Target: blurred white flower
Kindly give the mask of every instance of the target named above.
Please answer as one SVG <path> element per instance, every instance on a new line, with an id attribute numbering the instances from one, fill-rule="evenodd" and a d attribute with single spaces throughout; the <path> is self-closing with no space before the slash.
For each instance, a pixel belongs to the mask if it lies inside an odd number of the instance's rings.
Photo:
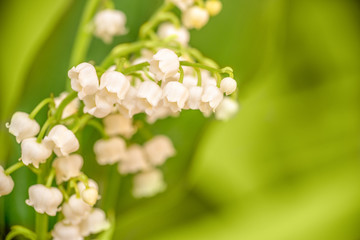
<path id="1" fill-rule="evenodd" d="M 223 95 L 221 91 L 215 86 L 211 85 L 207 85 L 205 88 L 204 86 L 203 93 L 201 98 L 201 102 L 199 108 L 202 113 L 206 116 L 208 116 L 212 113 L 210 112 L 214 112 L 217 107 L 223 99 Z"/>
<path id="2" fill-rule="evenodd" d="M 54 160 L 52 164 L 56 171 L 56 180 L 57 184 L 61 184 L 62 182 L 67 181 L 71 178 L 79 176 L 81 173 L 81 169 L 83 165 L 83 159 L 81 155 L 77 154 L 67 156 L 63 157 L 59 157 Z"/>
<path id="3" fill-rule="evenodd" d="M 187 9 L 183 12 L 182 17 L 182 21 L 185 27 L 186 27 L 189 29 L 195 28 L 196 29 L 200 29 L 206 25 L 209 19 L 209 14 L 207 10 L 203 8 L 197 6 L 193 6 L 193 7 Z"/>
<path id="4" fill-rule="evenodd" d="M 66 224 L 62 221 L 59 221 L 61 222 L 57 222 L 54 226 L 54 228 L 51 232 L 51 234 L 53 238 L 53 240 L 83 240 L 83 238 L 81 234 L 80 235 L 80 230 L 78 225 L 70 225 Z"/>
<path id="5" fill-rule="evenodd" d="M 189 92 L 188 90 L 182 83 L 173 81 L 166 84 L 163 90 L 163 97 L 164 105 L 169 107 L 173 112 L 179 112 L 185 105 L 185 103 L 189 97 Z"/>
<path id="6" fill-rule="evenodd" d="M 151 169 L 151 170 L 143 172 L 140 173 L 134 176 L 133 181 L 133 196 L 137 198 L 147 197 L 151 197 L 165 190 L 166 189 L 166 185 L 164 181 L 162 172 L 160 170 L 156 169 Z"/>
<path id="7" fill-rule="evenodd" d="M 177 42 L 179 42 L 181 45 L 186 46 L 188 45 L 190 39 L 190 35 L 188 31 L 185 27 L 182 27 L 178 28 L 171 23 L 167 22 L 160 25 L 157 31 L 158 35 L 160 38 L 161 39 L 165 39 L 173 36 Z"/>
<path id="8" fill-rule="evenodd" d="M 126 117 L 121 114 L 112 114 L 103 119 L 105 131 L 109 136 L 120 135 L 125 136 L 123 137 L 130 138 L 135 133 L 137 129 L 133 126 L 133 119 L 128 117 Z"/>
<path id="9" fill-rule="evenodd" d="M 23 140 L 21 144 L 21 158 L 20 160 L 26 165 L 32 164 L 35 168 L 39 168 L 39 164 L 41 163 L 45 163 L 48 158 L 49 158 L 52 152 L 52 151 L 44 142 L 38 143 L 36 138 L 28 138 L 24 140 Z"/>
<path id="10" fill-rule="evenodd" d="M 99 90 L 104 92 L 103 94 L 107 96 L 108 101 L 113 104 L 117 102 L 119 102 L 124 99 L 128 90 L 130 86 L 130 82 L 129 81 L 122 73 L 115 71 L 107 71 L 101 76 L 100 81 L 100 85 Z"/>
<path id="11" fill-rule="evenodd" d="M 227 77 L 223 79 L 222 80 L 220 84 L 220 90 L 227 95 L 231 94 L 235 91 L 237 87 L 237 83 L 233 78 Z"/>
<path id="12" fill-rule="evenodd" d="M 41 184 L 31 185 L 28 191 L 29 193 L 29 199 L 26 200 L 26 204 L 30 206 L 33 206 L 36 212 L 41 213 L 45 213 L 51 216 L 55 216 L 56 212 L 60 210 L 59 206 L 63 200 L 63 196 L 60 190 L 56 188 L 53 187 L 49 188 Z"/>
<path id="13" fill-rule="evenodd" d="M 65 224 L 72 224 L 74 225 L 78 224 L 83 220 L 89 215 L 91 210 L 91 206 L 84 202 L 81 198 L 77 198 L 75 194 L 69 198 L 68 202 L 65 202 L 62 207 L 62 212 L 65 218 L 64 220 L 63 220 Z"/>
<path id="14" fill-rule="evenodd" d="M 183 85 L 188 88 L 190 88 L 196 86 L 197 86 L 198 82 L 198 78 L 194 76 L 190 75 L 185 75 L 183 79 Z"/>
<path id="15" fill-rule="evenodd" d="M 64 109 L 62 115 L 62 119 L 66 118 L 78 112 L 79 106 L 80 106 L 80 102 L 78 98 L 76 98 L 70 102 Z M 64 92 L 60 94 L 59 97 L 54 98 L 55 106 L 57 108 L 58 108 L 62 101 L 67 97 L 69 93 L 65 92 Z"/>
<path id="16" fill-rule="evenodd" d="M 215 114 L 215 118 L 219 120 L 227 120 L 235 116 L 236 114 L 239 110 L 239 106 L 238 102 L 234 100 L 229 97 L 225 97 L 218 107 L 216 109 Z"/>
<path id="17" fill-rule="evenodd" d="M 110 223 L 106 218 L 104 211 L 98 208 L 94 208 L 88 216 L 88 217 L 81 221 L 79 225 L 80 229 L 80 232 L 82 236 L 88 236 L 91 234 L 95 234 L 105 230 L 109 228 L 110 227 Z"/>
<path id="18" fill-rule="evenodd" d="M 147 122 L 151 124 L 155 123 L 158 119 L 162 119 L 166 118 L 170 116 L 179 116 L 179 112 L 173 112 L 169 107 L 164 105 L 164 101 L 160 101 L 158 105 L 157 106 L 153 108 L 153 110 L 150 115 L 147 115 Z"/>
<path id="19" fill-rule="evenodd" d="M 52 128 L 48 134 L 49 135 L 44 138 L 44 142 L 48 147 L 53 149 L 54 153 L 58 156 L 67 156 L 71 153 L 77 151 L 79 148 L 79 144 L 78 140 L 73 132 L 63 125 L 57 125 Z"/>
<path id="20" fill-rule="evenodd" d="M 9 128 L 9 132 L 16 137 L 16 141 L 19 143 L 24 139 L 28 138 L 33 137 L 38 134 L 40 130 L 40 126 L 39 125 L 34 119 L 30 119 L 28 114 L 24 112 L 15 112 L 12 117 L 10 123 L 6 123 L 6 127 Z"/>
<path id="21" fill-rule="evenodd" d="M 148 164 L 146 160 L 146 156 L 145 155 L 144 150 L 140 145 L 134 144 L 128 148 L 124 157 L 120 162 L 118 166 L 118 171 L 122 174 L 134 173 L 148 168 Z"/>
<path id="22" fill-rule="evenodd" d="M 144 144 L 144 150 L 150 163 L 155 166 L 161 165 L 169 158 L 175 155 L 176 152 L 171 140 L 167 136 L 163 135 L 157 135 L 150 140 Z"/>
<path id="23" fill-rule="evenodd" d="M 145 81 L 140 84 L 140 85 L 137 92 L 137 96 L 139 100 L 139 103 L 148 115 L 151 115 L 153 109 L 159 102 L 162 96 L 162 90 L 155 82 L 151 81 Z"/>
<path id="24" fill-rule="evenodd" d="M 208 0 L 207 2 L 206 0 L 205 7 L 208 12 L 209 12 L 210 16 L 214 16 L 220 13 L 221 9 L 222 9 L 222 5 L 221 1 L 217 0 Z"/>
<path id="25" fill-rule="evenodd" d="M 169 0 L 174 4 L 178 7 L 178 8 L 182 10 L 182 11 L 193 5 L 194 5 L 195 1 L 196 0 Z"/>
<path id="26" fill-rule="evenodd" d="M 117 137 L 112 137 L 114 138 L 106 139 L 101 139 L 97 141 L 94 145 L 94 151 L 96 155 L 96 159 L 99 164 L 101 165 L 112 164 L 119 161 L 124 157 L 126 149 L 126 145 L 125 141 L 121 138 Z"/>
<path id="27" fill-rule="evenodd" d="M 127 30 L 125 26 L 126 22 L 126 16 L 122 11 L 110 9 L 106 9 L 99 12 L 95 15 L 94 22 L 95 29 L 94 34 L 98 37 L 102 39 L 105 43 L 111 43 L 114 36 L 123 35 L 127 33 Z"/>
<path id="28" fill-rule="evenodd" d="M 89 187 L 87 188 L 81 192 L 81 197 L 84 202 L 91 206 L 93 206 L 97 201 L 99 196 L 97 188 Z"/>
<path id="29" fill-rule="evenodd" d="M 7 195 L 11 193 L 14 187 L 14 183 L 13 179 L 9 176 L 5 174 L 4 169 L 1 165 L 0 167 L 0 197 L 6 195 Z"/>
<path id="30" fill-rule="evenodd" d="M 99 85 L 99 81 L 97 75 L 96 70 L 94 66 L 88 63 L 84 62 L 74 67 L 68 71 L 68 75 L 71 80 L 71 86 L 74 91 L 78 92 L 78 95 L 79 99 L 83 100 L 85 96 L 94 94 L 97 92 Z"/>
<path id="31" fill-rule="evenodd" d="M 165 80 L 166 78 L 174 76 L 179 70 L 180 63 L 179 62 L 179 57 L 172 50 L 166 49 L 161 49 L 156 53 L 150 61 L 150 66 L 149 71 L 153 73 L 155 76 L 157 80 Z"/>

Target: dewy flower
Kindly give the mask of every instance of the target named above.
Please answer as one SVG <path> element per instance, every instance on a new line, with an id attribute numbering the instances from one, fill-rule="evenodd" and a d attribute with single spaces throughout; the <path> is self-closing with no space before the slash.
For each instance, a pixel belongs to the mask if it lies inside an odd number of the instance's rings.
<path id="1" fill-rule="evenodd" d="M 207 116 L 211 114 L 211 112 L 214 112 L 217 107 L 223 99 L 223 95 L 219 89 L 215 86 L 211 85 L 208 85 L 204 88 L 203 93 L 201 98 L 201 102 L 199 108 L 201 112 L 202 112 Z"/>
<path id="2" fill-rule="evenodd" d="M 169 0 L 174 4 L 180 9 L 183 11 L 184 10 L 193 5 L 194 5 L 194 0 Z"/>
<path id="3" fill-rule="evenodd" d="M 217 0 L 207 0 L 205 4 L 205 8 L 206 8 L 210 15 L 211 16 L 213 16 L 218 15 L 222 8 L 222 4 L 221 1 Z"/>
<path id="4" fill-rule="evenodd" d="M 172 142 L 167 136 L 163 135 L 158 135 L 153 138 L 144 144 L 144 150 L 150 163 L 155 166 L 161 165 L 169 158 L 175 155 L 176 152 L 172 143 Z"/>
<path id="5" fill-rule="evenodd" d="M 118 166 L 118 171 L 122 174 L 134 173 L 148 168 L 148 163 L 147 163 L 145 154 L 143 149 L 140 145 L 134 144 L 128 148 L 124 157 L 120 162 Z"/>
<path id="6" fill-rule="evenodd" d="M 11 177 L 11 176 L 6 175 L 2 166 L 0 166 L 0 197 L 6 195 L 7 195 L 11 193 L 14 187 L 14 183 L 12 178 Z"/>
<path id="7" fill-rule="evenodd" d="M 140 85 L 138 89 L 137 96 L 139 100 L 139 104 L 142 105 L 145 110 L 145 111 L 149 116 L 152 112 L 152 109 L 158 104 L 162 96 L 162 90 L 155 82 L 151 81 L 145 81 L 140 84 Z"/>
<path id="8" fill-rule="evenodd" d="M 110 102 L 113 103 L 119 102 L 119 101 L 124 99 L 128 90 L 130 86 L 130 82 L 129 81 L 122 73 L 115 71 L 107 71 L 101 76 L 100 81 L 100 85 L 99 90 L 105 92 L 102 94 L 105 94 Z"/>
<path id="9" fill-rule="evenodd" d="M 81 236 L 88 236 L 91 234 L 95 234 L 105 230 L 109 228 L 110 227 L 110 223 L 106 218 L 104 211 L 98 208 L 94 208 L 87 218 L 86 218 L 79 224 Z"/>
<path id="10" fill-rule="evenodd" d="M 118 10 L 108 9 L 101 11 L 96 14 L 94 20 L 95 29 L 94 34 L 98 37 L 102 39 L 105 43 L 111 43 L 113 37 L 119 35 L 123 35 L 127 33 L 127 30 L 125 26 L 126 22 L 126 17 L 124 13 Z"/>
<path id="11" fill-rule="evenodd" d="M 68 128 L 63 125 L 56 125 L 50 130 L 49 135 L 45 137 L 44 141 L 46 145 L 52 148 L 57 156 L 67 156 L 71 153 L 77 151 L 79 148 L 79 143 L 74 133 L 68 129 Z"/>
<path id="12" fill-rule="evenodd" d="M 63 200 L 63 196 L 59 189 L 53 187 L 49 188 L 45 186 L 40 184 L 32 185 L 29 189 L 29 198 L 30 199 L 26 200 L 26 204 L 30 206 L 33 206 L 35 210 L 39 213 L 45 213 L 51 216 L 55 216 L 57 211 L 59 211 L 59 206 Z"/>
<path id="13" fill-rule="evenodd" d="M 68 75 L 71 80 L 71 86 L 73 90 L 78 92 L 78 97 L 82 100 L 85 96 L 94 94 L 97 92 L 99 85 L 99 81 L 97 75 L 96 70 L 94 66 L 88 63 L 84 62 L 74 67 L 68 71 Z"/>
<path id="14" fill-rule="evenodd" d="M 56 172 L 56 180 L 57 184 L 61 184 L 62 182 L 67 181 L 71 178 L 79 176 L 81 173 L 81 169 L 83 165 L 83 158 L 78 154 L 74 154 L 67 156 L 63 157 L 59 157 L 54 160 L 52 166 L 55 168 Z"/>
<path id="15" fill-rule="evenodd" d="M 166 84 L 163 90 L 164 105 L 169 107 L 173 112 L 177 112 L 182 110 L 181 109 L 185 106 L 185 102 L 186 102 L 189 96 L 189 92 L 188 90 L 182 83 L 173 81 Z"/>
<path id="16" fill-rule="evenodd" d="M 200 106 L 203 89 L 203 88 L 198 86 L 194 86 L 194 87 L 189 88 L 189 97 L 187 101 L 185 109 L 186 108 L 192 109 L 194 110 L 199 109 L 199 105 Z"/>
<path id="17" fill-rule="evenodd" d="M 40 130 L 40 126 L 39 125 L 34 119 L 30 119 L 28 114 L 24 112 L 17 112 L 15 113 L 14 113 L 11 119 L 10 124 L 6 122 L 6 127 L 9 128 L 9 132 L 15 136 L 16 137 L 16 141 L 19 143 L 24 139 L 28 138 L 33 137 L 38 134 Z"/>
<path id="18" fill-rule="evenodd" d="M 76 113 L 77 113 L 78 109 L 79 109 L 80 103 L 78 98 L 76 98 L 68 104 L 64 109 L 62 115 L 62 119 L 66 118 Z M 62 92 L 59 97 L 55 98 L 54 97 L 55 107 L 58 108 L 62 101 L 66 98 L 68 94 L 67 92 Z"/>
<path id="19" fill-rule="evenodd" d="M 229 97 L 225 97 L 218 107 L 217 108 L 215 114 L 215 118 L 219 120 L 227 120 L 235 116 L 239 109 L 239 107 L 238 102 L 234 100 Z"/>
<path id="20" fill-rule="evenodd" d="M 53 238 L 53 240 L 83 240 L 83 238 L 80 232 L 79 226 L 75 225 L 70 225 L 66 224 L 62 221 L 55 223 L 54 229 L 51 232 L 51 234 Z"/>
<path id="21" fill-rule="evenodd" d="M 75 225 L 78 224 L 88 216 L 91 210 L 91 206 L 84 202 L 81 198 L 77 198 L 76 195 L 72 195 L 69 199 L 69 201 L 63 204 L 62 208 L 62 212 L 65 218 L 64 220 L 63 220 L 65 224 L 71 224 Z"/>
<path id="22" fill-rule="evenodd" d="M 133 122 L 132 118 L 126 117 L 120 114 L 112 114 L 103 119 L 105 131 L 109 136 L 120 135 L 125 136 L 123 137 L 129 138 L 136 132 L 136 128 L 133 126 Z"/>
<path id="23" fill-rule="evenodd" d="M 196 6 L 194 6 L 184 11 L 182 15 L 182 19 L 184 26 L 190 29 L 194 28 L 196 29 L 200 29 L 204 26 L 205 26 L 209 19 L 209 14 L 207 10 L 203 8 Z"/>
<path id="24" fill-rule="evenodd" d="M 113 106 L 114 104 L 108 100 L 107 95 L 102 92 L 97 92 L 97 93 L 93 95 L 89 95 L 85 97 L 84 97 L 83 101 L 85 106 L 84 107 L 83 111 L 98 118 L 102 118 L 108 115 L 112 112 L 114 107 Z"/>
<path id="25" fill-rule="evenodd" d="M 46 144 L 44 142 L 38 143 L 36 138 L 28 138 L 24 140 L 23 140 L 21 144 L 21 161 L 26 165 L 32 164 L 35 168 L 39 168 L 39 164 L 41 163 L 45 163 L 46 161 L 50 156 L 52 152 L 50 148 L 48 148 Z"/>
<path id="26" fill-rule="evenodd" d="M 233 78 L 227 77 L 223 79 L 222 80 L 220 84 L 220 90 L 226 94 L 226 95 L 230 95 L 231 94 L 235 91 L 237 87 L 237 83 Z"/>
<path id="27" fill-rule="evenodd" d="M 179 57 L 172 51 L 168 49 L 160 49 L 153 57 L 151 61 L 150 59 L 150 66 L 149 71 L 153 73 L 157 79 L 158 80 L 165 80 L 166 78 L 174 76 L 179 70 L 180 63 L 179 62 Z"/>
<path id="28" fill-rule="evenodd" d="M 174 37 L 176 41 L 178 41 L 181 45 L 186 46 L 188 45 L 190 39 L 190 35 L 187 29 L 184 27 L 176 28 L 173 24 L 169 23 L 164 23 L 160 25 L 157 32 L 160 39 L 165 39 L 169 37 Z"/>
<path id="29" fill-rule="evenodd" d="M 112 137 L 114 138 L 106 139 L 101 139 L 97 141 L 94 145 L 94 151 L 96 155 L 97 162 L 101 165 L 110 164 L 112 164 L 119 161 L 124 157 L 126 149 L 126 144 L 124 140 L 118 137 Z"/>
<path id="30" fill-rule="evenodd" d="M 166 189 L 166 185 L 163 179 L 163 175 L 161 171 L 157 169 L 151 169 L 153 170 L 143 172 L 136 175 L 133 179 L 133 196 L 137 198 L 147 197 L 151 197 L 155 195 L 160 192 L 164 191 Z"/>

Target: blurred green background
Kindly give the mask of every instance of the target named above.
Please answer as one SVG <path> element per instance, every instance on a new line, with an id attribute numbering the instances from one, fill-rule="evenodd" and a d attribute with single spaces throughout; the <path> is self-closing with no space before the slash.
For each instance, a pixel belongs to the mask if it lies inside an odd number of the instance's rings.
<path id="1" fill-rule="evenodd" d="M 152 199 L 136 200 L 131 197 L 131 177 L 125 177 L 121 182 L 120 193 L 117 199 L 118 215 L 114 239 L 199 239 L 290 240 L 360 240 L 360 25 L 360 3 L 355 0 L 224 0 L 221 14 L 213 18 L 204 29 L 192 32 L 191 45 L 198 48 L 223 66 L 233 66 L 239 84 L 241 111 L 235 119 L 224 123 L 205 119 L 198 112 L 183 112 L 181 118 L 161 120 L 150 129 L 154 134 L 165 133 L 173 139 L 178 155 L 162 167 L 168 187 L 167 191 Z M 8 167 L 20 157 L 19 147 L 4 127 L 14 111 L 30 111 L 41 100 L 51 93 L 58 94 L 64 90 L 71 49 L 85 0 L 29 1 L 14 0 L 0 2 L 0 117 L 1 122 L 0 143 L 0 163 Z M 0 240 L 14 223 L 33 228 L 34 210 L 24 204 L 28 187 L 36 182 L 34 175 L 25 168 L 13 174 L 16 184 L 13 194 L 0 198 Z M 112 46 L 106 46 L 98 39 L 93 39 L 87 59 L 99 63 L 116 43 L 135 40 L 139 27 L 162 2 L 158 0 L 117 0 L 115 6 L 127 13 L 129 32 L 128 36 L 118 37 Z M 82 152 L 86 160 L 84 171 L 102 184 L 107 178 L 110 168 L 96 166 L 91 148 L 98 135 L 89 129 L 81 136 Z M 46 115 L 43 111 L 37 119 L 42 123 Z"/>

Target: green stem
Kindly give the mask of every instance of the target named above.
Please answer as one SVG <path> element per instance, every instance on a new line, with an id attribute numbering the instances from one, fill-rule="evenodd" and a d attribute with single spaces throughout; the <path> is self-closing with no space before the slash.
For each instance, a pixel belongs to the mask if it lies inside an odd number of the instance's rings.
<path id="1" fill-rule="evenodd" d="M 102 203 L 101 201 L 102 207 L 106 212 L 112 210 L 116 210 L 116 205 L 119 193 L 120 186 L 121 182 L 121 176 L 118 171 L 116 165 L 110 165 L 108 169 L 109 174 L 108 177 L 106 184 L 106 188 L 104 192 L 104 197 Z"/>
<path id="2" fill-rule="evenodd" d="M 58 186 L 58 188 L 62 193 L 65 201 L 66 203 L 69 199 L 69 196 L 66 191 L 63 185 L 64 184 L 62 184 Z"/>
<path id="3" fill-rule="evenodd" d="M 216 73 L 216 72 L 220 73 L 224 73 L 229 75 L 229 77 L 233 77 L 233 73 L 231 68 L 227 67 L 220 69 L 215 68 L 202 64 L 198 63 L 194 63 L 185 61 L 180 61 L 180 65 L 183 66 L 189 66 L 191 67 L 204 69 L 211 72 Z"/>
<path id="4" fill-rule="evenodd" d="M 149 66 L 149 63 L 147 62 L 142 62 L 144 63 L 137 64 L 127 68 L 123 70 L 123 74 L 126 75 L 130 74 L 131 73 L 141 70 L 145 67 Z"/>
<path id="5" fill-rule="evenodd" d="M 37 212 L 36 212 L 35 227 L 35 231 L 37 235 L 37 240 L 47 240 L 48 228 L 48 215 L 44 213 L 45 214 L 41 214 Z M 39 174 L 37 178 L 37 182 L 38 184 L 42 184 L 43 182 L 43 174 Z"/>
<path id="6" fill-rule="evenodd" d="M 20 168 L 24 166 L 24 164 L 21 160 L 20 162 L 18 162 L 14 164 L 8 168 L 6 169 L 4 173 L 7 175 L 10 175 L 11 174 Z"/>
<path id="7" fill-rule="evenodd" d="M 198 79 L 198 84 L 196 85 L 201 86 L 202 82 L 202 78 L 200 69 L 198 68 L 194 68 L 194 69 L 196 72 Z"/>
<path id="8" fill-rule="evenodd" d="M 86 4 L 85 8 L 83 12 L 77 34 L 71 54 L 69 68 L 80 63 L 85 60 L 86 54 L 89 47 L 92 35 L 92 33 L 89 27 L 90 22 L 92 21 L 93 17 L 95 14 L 98 6 L 100 2 L 100 0 L 88 0 Z M 70 82 L 66 81 L 67 85 L 67 89 L 70 90 Z"/>
<path id="9" fill-rule="evenodd" d="M 180 65 L 179 69 L 180 75 L 179 82 L 182 83 L 183 83 L 184 75 L 184 71 L 182 67 Z"/>
<path id="10" fill-rule="evenodd" d="M 42 108 L 53 101 L 53 98 L 47 98 L 43 100 L 33 109 L 34 110 L 30 113 L 29 117 L 30 119 L 34 119 L 35 117 Z"/>
<path id="11" fill-rule="evenodd" d="M 72 129 L 73 132 L 75 133 L 79 130 L 83 128 L 88 122 L 90 120 L 94 117 L 90 116 L 92 115 L 86 114 L 82 116 L 77 123 Z"/>
<path id="12" fill-rule="evenodd" d="M 37 142 L 40 143 L 41 143 L 42 140 L 46 132 L 49 127 L 54 121 L 54 119 L 52 118 L 48 118 L 42 127 L 39 134 L 37 138 Z"/>
<path id="13" fill-rule="evenodd" d="M 52 168 L 48 177 L 46 181 L 46 185 L 44 186 L 48 187 L 51 187 L 52 183 L 56 173 L 55 170 L 55 168 Z"/>
<path id="14" fill-rule="evenodd" d="M 66 97 L 60 104 L 56 110 L 55 114 L 54 115 L 55 118 L 58 122 L 61 119 L 64 108 L 74 99 L 77 97 L 77 92 L 73 91 L 66 96 Z"/>

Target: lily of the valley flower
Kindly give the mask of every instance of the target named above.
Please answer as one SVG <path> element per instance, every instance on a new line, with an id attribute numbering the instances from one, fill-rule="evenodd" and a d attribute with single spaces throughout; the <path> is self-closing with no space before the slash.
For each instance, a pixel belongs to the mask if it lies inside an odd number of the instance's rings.
<path id="1" fill-rule="evenodd" d="M 88 63 L 84 62 L 74 67 L 68 71 L 68 75 L 71 80 L 71 86 L 73 90 L 78 92 L 78 97 L 82 100 L 85 96 L 94 94 L 97 92 L 99 85 L 99 81 L 97 76 L 95 67 L 92 65 Z"/>
<path id="2" fill-rule="evenodd" d="M 179 42 L 181 45 L 186 46 L 188 45 L 190 39 L 190 35 L 187 29 L 184 27 L 177 28 L 177 27 L 170 23 L 164 23 L 160 25 L 157 32 L 160 39 L 165 39 L 169 37 L 175 37 L 175 40 Z"/>
<path id="3" fill-rule="evenodd" d="M 176 152 L 174 147 L 171 141 L 167 136 L 163 135 L 158 135 L 153 138 L 144 144 L 144 150 L 150 163 L 155 166 L 161 165 L 169 158 L 175 155 Z"/>
<path id="4" fill-rule="evenodd" d="M 69 199 L 68 202 L 65 202 L 62 207 L 62 212 L 65 218 L 63 221 L 67 224 L 74 224 L 72 225 L 78 224 L 88 216 L 91 210 L 91 206 L 84 202 L 81 198 L 77 198 L 76 195 L 72 195 Z"/>
<path id="5" fill-rule="evenodd" d="M 210 16 L 213 16 L 218 15 L 222 8 L 222 4 L 221 1 L 217 0 L 208 0 L 207 2 L 206 0 L 205 7 L 208 12 L 209 12 Z"/>
<path id="6" fill-rule="evenodd" d="M 94 19 L 95 30 L 94 33 L 97 37 L 101 38 L 105 43 L 111 43 L 113 37 L 119 35 L 123 35 L 127 33 L 127 30 L 125 26 L 126 22 L 126 17 L 124 13 L 122 11 L 110 9 L 106 9 L 97 13 Z"/>
<path id="7" fill-rule="evenodd" d="M 52 152 L 52 151 L 44 142 L 38 143 L 36 138 L 28 138 L 24 140 L 23 140 L 21 144 L 21 161 L 26 165 L 32 164 L 35 168 L 39 168 L 39 164 L 41 163 L 45 163 L 46 161 L 50 156 Z"/>
<path id="8" fill-rule="evenodd" d="M 101 76 L 100 81 L 100 85 L 99 90 L 104 92 L 103 94 L 107 96 L 108 101 L 109 101 L 114 104 L 114 103 L 119 102 L 124 99 L 128 90 L 130 86 L 130 82 L 129 81 L 122 73 L 115 71 L 107 71 Z"/>
<path id="9" fill-rule="evenodd" d="M 133 126 L 133 122 L 132 118 L 126 117 L 121 114 L 112 114 L 103 119 L 105 130 L 105 131 L 109 136 L 120 135 L 125 136 L 123 137 L 129 138 L 136 132 L 136 128 Z"/>
<path id="10" fill-rule="evenodd" d="M 34 119 L 30 119 L 28 114 L 24 112 L 17 112 L 13 114 L 10 123 L 5 124 L 8 129 L 9 127 L 9 132 L 15 136 L 18 143 L 27 138 L 33 137 L 38 134 L 40 130 L 40 126 L 39 125 Z"/>
<path id="11" fill-rule="evenodd" d="M 174 4 L 180 9 L 183 11 L 187 9 L 189 7 L 193 5 L 194 5 L 195 0 L 169 0 Z"/>
<path id="12" fill-rule="evenodd" d="M 92 187 L 88 187 L 90 188 L 87 188 L 81 192 L 81 197 L 84 202 L 91 206 L 92 206 L 97 202 L 99 194 L 97 189 Z"/>
<path id="13" fill-rule="evenodd" d="M 239 110 L 239 106 L 238 102 L 234 100 L 229 97 L 225 97 L 218 107 L 217 108 L 215 114 L 215 118 L 219 120 L 228 120 L 236 115 L 236 114 Z"/>
<path id="14" fill-rule="evenodd" d="M 79 225 L 81 235 L 85 237 L 90 235 L 91 234 L 95 234 L 105 230 L 109 228 L 110 227 L 110 223 L 106 218 L 104 211 L 98 208 L 94 208 L 90 213 L 87 218 L 84 219 Z"/>
<path id="15" fill-rule="evenodd" d="M 102 165 L 108 164 L 112 164 L 119 161 L 124 157 L 126 149 L 126 144 L 124 140 L 118 137 L 112 137 L 114 138 L 106 139 L 101 139 L 97 141 L 94 145 L 94 151 L 96 155 L 96 159 L 99 164 Z"/>
<path id="16" fill-rule="evenodd" d="M 144 108 L 146 113 L 149 115 L 151 115 L 153 108 L 154 107 L 158 104 L 162 96 L 162 90 L 155 82 L 151 81 L 145 81 L 140 84 L 138 89 L 137 96 L 139 100 L 139 104 Z"/>
<path id="17" fill-rule="evenodd" d="M 189 96 L 189 92 L 188 90 L 182 83 L 173 81 L 166 84 L 163 90 L 164 104 L 165 106 L 169 106 L 172 111 L 175 112 L 182 111 L 180 110 L 184 107 L 187 100 Z"/>
<path id="18" fill-rule="evenodd" d="M 46 145 L 53 149 L 53 150 L 57 156 L 67 156 L 71 153 L 76 152 L 79 148 L 79 144 L 78 140 L 73 132 L 63 125 L 56 125 L 50 130 L 49 135 L 45 137 L 44 142 Z"/>
<path id="19" fill-rule="evenodd" d="M 136 114 L 141 112 L 142 110 L 141 106 L 138 102 L 137 95 L 137 91 L 135 87 L 130 86 L 130 87 L 126 95 L 124 101 L 123 99 L 119 105 L 118 104 L 118 109 L 121 114 L 130 118 L 131 118 Z"/>
<path id="20" fill-rule="evenodd" d="M 180 63 L 179 62 L 179 57 L 172 51 L 168 49 L 160 49 L 153 57 L 151 61 L 150 59 L 150 66 L 149 70 L 154 74 L 157 80 L 166 80 L 166 78 L 174 76 L 179 70 Z"/>
<path id="21" fill-rule="evenodd" d="M 81 173 L 81 169 L 83 165 L 83 158 L 78 154 L 74 154 L 67 156 L 63 157 L 59 157 L 54 160 L 52 166 L 55 168 L 56 172 L 56 180 L 57 184 L 61 184 L 62 182 L 67 181 L 71 178 L 79 176 Z"/>
<path id="22" fill-rule="evenodd" d="M 189 97 L 187 101 L 185 109 L 186 108 L 192 109 L 194 110 L 199 109 L 199 105 L 200 106 L 203 89 L 203 88 L 198 86 L 194 86 L 194 87 L 189 88 Z"/>
<path id="23" fill-rule="evenodd" d="M 57 211 L 60 211 L 59 206 L 63 200 L 63 196 L 60 190 L 56 188 L 53 187 L 49 188 L 41 184 L 37 184 L 32 186 L 29 188 L 29 198 L 30 199 L 26 200 L 26 204 L 30 206 L 33 206 L 35 210 L 39 213 L 45 213 L 51 216 L 55 216 Z"/>
<path id="24" fill-rule="evenodd" d="M 122 174 L 134 173 L 148 168 L 148 163 L 147 163 L 145 154 L 143 149 L 140 145 L 134 144 L 128 148 L 124 157 L 120 162 L 118 166 L 118 171 Z"/>
<path id="25" fill-rule="evenodd" d="M 207 10 L 203 8 L 196 6 L 192 6 L 194 7 L 189 8 L 183 12 L 182 17 L 182 21 L 185 27 L 189 28 L 190 29 L 194 28 L 196 29 L 200 29 L 206 25 L 209 19 L 209 14 Z"/>
<path id="26" fill-rule="evenodd" d="M 0 197 L 6 195 L 10 194 L 12 191 L 14 187 L 14 182 L 11 176 L 6 175 L 2 166 L 0 166 Z"/>
<path id="27" fill-rule="evenodd" d="M 51 232 L 51 234 L 53 238 L 53 240 L 83 240 L 83 238 L 81 234 L 80 235 L 80 230 L 78 225 L 72 225 L 66 224 L 62 221 L 55 223 L 54 229 Z"/>
<path id="28" fill-rule="evenodd" d="M 114 105 L 110 100 L 109 102 L 108 96 L 102 91 L 100 91 L 95 94 L 84 97 L 83 101 L 85 106 L 84 107 L 83 111 L 98 118 L 102 118 L 108 115 L 113 111 Z"/>
<path id="29" fill-rule="evenodd" d="M 160 192 L 164 191 L 166 189 L 166 185 L 164 181 L 162 172 L 160 170 L 156 169 L 151 169 L 151 170 L 140 173 L 133 177 L 133 196 L 137 198 L 148 197 L 154 196 L 155 195 Z"/>
<path id="30" fill-rule="evenodd" d="M 223 95 L 219 89 L 215 86 L 211 85 L 208 85 L 204 88 L 203 93 L 201 98 L 201 102 L 199 108 L 201 112 L 203 112 L 205 116 L 207 116 L 211 114 L 211 112 L 214 112 L 217 107 L 223 99 Z"/>
<path id="31" fill-rule="evenodd" d="M 230 95 L 231 94 L 235 91 L 237 87 L 237 83 L 233 78 L 227 77 L 223 79 L 220 84 L 220 90 L 226 94 L 226 95 Z"/>
<path id="32" fill-rule="evenodd" d="M 78 110 L 80 105 L 80 102 L 78 98 L 76 98 L 68 104 L 64 109 L 62 115 L 62 119 L 66 118 L 76 113 L 77 113 Z M 67 97 L 68 93 L 66 92 L 62 92 L 59 97 L 55 98 L 54 99 L 56 109 L 59 106 L 63 100 Z"/>

